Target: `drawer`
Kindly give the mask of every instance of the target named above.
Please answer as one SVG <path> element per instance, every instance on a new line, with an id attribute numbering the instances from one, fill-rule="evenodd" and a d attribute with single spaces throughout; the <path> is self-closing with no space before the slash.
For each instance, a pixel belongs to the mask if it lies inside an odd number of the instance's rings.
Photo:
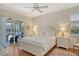
<path id="1" fill-rule="evenodd" d="M 68 48 L 69 43 L 69 39 L 64 38 L 66 39 L 63 38 L 62 39 L 58 39 L 57 42 L 57 46 L 60 47 Z"/>

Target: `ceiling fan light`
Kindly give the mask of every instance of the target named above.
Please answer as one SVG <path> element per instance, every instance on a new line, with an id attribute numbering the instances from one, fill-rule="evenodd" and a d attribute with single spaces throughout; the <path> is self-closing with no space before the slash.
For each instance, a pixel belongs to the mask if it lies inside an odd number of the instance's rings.
<path id="1" fill-rule="evenodd" d="M 48 6 L 39 6 L 38 3 L 33 3 L 33 7 L 23 7 L 26 8 L 32 8 L 34 9 L 30 12 L 34 12 L 36 10 L 41 13 L 44 11 L 40 10 L 42 8 L 48 8 Z"/>

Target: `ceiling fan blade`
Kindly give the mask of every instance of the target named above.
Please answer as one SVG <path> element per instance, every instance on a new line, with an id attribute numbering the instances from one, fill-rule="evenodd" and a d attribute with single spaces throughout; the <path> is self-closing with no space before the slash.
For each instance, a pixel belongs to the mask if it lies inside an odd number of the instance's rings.
<path id="1" fill-rule="evenodd" d="M 34 9 L 30 12 L 34 12 L 36 10 Z"/>
<path id="2" fill-rule="evenodd" d="M 48 6 L 41 6 L 38 8 L 48 8 Z"/>
<path id="3" fill-rule="evenodd" d="M 34 8 L 32 7 L 23 7 L 26 8 Z"/>
<path id="4" fill-rule="evenodd" d="M 39 11 L 40 13 L 44 12 L 39 9 L 36 10 Z"/>

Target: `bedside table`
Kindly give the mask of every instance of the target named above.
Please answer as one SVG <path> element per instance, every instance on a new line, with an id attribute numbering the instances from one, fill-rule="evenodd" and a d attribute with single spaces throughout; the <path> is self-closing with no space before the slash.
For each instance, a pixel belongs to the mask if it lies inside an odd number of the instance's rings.
<path id="1" fill-rule="evenodd" d="M 69 47 L 69 38 L 58 38 L 57 41 L 57 47 L 62 47 L 68 49 Z"/>

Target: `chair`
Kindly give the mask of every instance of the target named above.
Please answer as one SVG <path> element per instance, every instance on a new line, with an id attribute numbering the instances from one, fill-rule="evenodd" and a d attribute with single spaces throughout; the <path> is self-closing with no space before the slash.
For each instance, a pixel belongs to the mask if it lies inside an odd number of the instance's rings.
<path id="1" fill-rule="evenodd" d="M 8 55 L 8 51 L 2 46 L 0 44 L 0 56 L 7 56 Z"/>

